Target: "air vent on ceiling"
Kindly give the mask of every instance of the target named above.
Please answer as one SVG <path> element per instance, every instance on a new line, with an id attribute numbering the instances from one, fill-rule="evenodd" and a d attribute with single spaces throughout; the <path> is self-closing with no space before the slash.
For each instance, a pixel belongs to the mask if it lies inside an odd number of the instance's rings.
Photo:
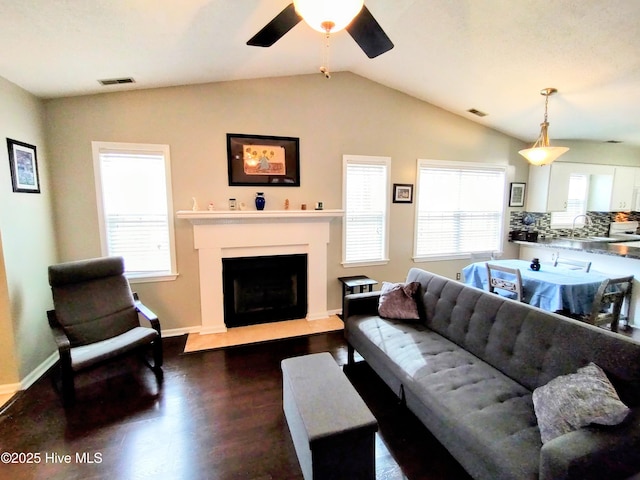
<path id="1" fill-rule="evenodd" d="M 487 113 L 480 111 L 474 108 L 472 108 L 466 111 L 468 112 L 475 115 L 480 117 L 484 117 L 488 115 Z"/>
<path id="2" fill-rule="evenodd" d="M 616 144 L 623 143 L 622 141 L 616 140 L 609 140 L 604 143 Z"/>
<path id="3" fill-rule="evenodd" d="M 101 85 L 105 86 L 122 84 L 126 84 L 135 83 L 135 81 L 132 77 L 128 77 L 126 78 L 104 79 L 98 81 Z"/>

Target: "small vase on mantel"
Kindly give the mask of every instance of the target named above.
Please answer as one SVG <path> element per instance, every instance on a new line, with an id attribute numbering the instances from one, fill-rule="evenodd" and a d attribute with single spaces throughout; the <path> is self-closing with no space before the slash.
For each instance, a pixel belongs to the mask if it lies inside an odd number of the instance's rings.
<path id="1" fill-rule="evenodd" d="M 256 209 L 259 210 L 264 210 L 266 202 L 263 192 L 257 192 L 255 200 Z"/>

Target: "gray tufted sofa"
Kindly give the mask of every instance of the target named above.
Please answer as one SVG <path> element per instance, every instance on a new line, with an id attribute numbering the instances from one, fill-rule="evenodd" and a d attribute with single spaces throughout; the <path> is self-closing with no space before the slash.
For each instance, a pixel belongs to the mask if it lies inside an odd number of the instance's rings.
<path id="1" fill-rule="evenodd" d="M 354 362 L 354 348 L 458 461 L 473 478 L 490 480 L 507 479 L 603 479 L 626 478 L 640 472 L 640 344 L 622 336 L 477 289 L 416 268 L 409 270 L 407 281 L 419 281 L 422 287 L 420 307 L 424 308 L 421 322 L 383 319 L 377 315 L 379 292 L 348 295 L 345 302 L 345 334 L 349 347 L 349 363 Z M 590 426 L 568 433 L 542 444 L 532 401 L 532 391 L 558 376 L 573 372 L 592 361 L 606 372 L 621 398 L 633 410 L 624 422 L 614 427 Z"/>

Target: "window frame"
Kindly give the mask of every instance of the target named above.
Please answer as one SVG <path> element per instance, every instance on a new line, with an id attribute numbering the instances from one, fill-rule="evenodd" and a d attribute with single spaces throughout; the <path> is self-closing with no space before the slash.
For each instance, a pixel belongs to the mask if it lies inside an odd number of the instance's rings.
<path id="1" fill-rule="evenodd" d="M 414 236 L 413 261 L 417 263 L 432 261 L 455 260 L 472 258 L 480 254 L 485 254 L 488 256 L 501 256 L 504 249 L 504 235 L 506 214 L 507 210 L 505 206 L 508 198 L 508 186 L 509 184 L 507 176 L 508 170 L 506 165 L 475 162 L 422 159 L 418 159 L 416 163 L 416 193 L 415 200 L 416 204 L 414 222 Z M 500 220 L 498 223 L 498 247 L 496 250 L 450 253 L 418 254 L 418 243 L 420 210 L 421 188 L 421 166 L 446 169 L 463 170 L 477 170 L 501 172 L 503 179 L 503 184 L 501 198 Z"/>
<path id="2" fill-rule="evenodd" d="M 130 283 L 144 283 L 176 280 L 178 275 L 177 268 L 175 233 L 173 209 L 170 151 L 170 145 L 92 141 L 92 148 L 98 219 L 101 248 L 101 255 L 106 256 L 111 255 L 108 246 L 106 221 L 104 207 L 101 158 L 101 152 L 121 152 L 125 154 L 150 154 L 161 155 L 164 160 L 166 197 L 167 205 L 167 220 L 169 235 L 170 271 L 138 272 L 134 273 L 124 272 Z"/>
<path id="3" fill-rule="evenodd" d="M 346 268 L 368 266 L 384 265 L 389 263 L 389 235 L 390 213 L 391 191 L 391 157 L 362 155 L 343 155 L 343 204 L 344 216 L 342 232 L 342 266 Z M 382 248 L 382 257 L 378 259 L 373 259 L 362 261 L 351 261 L 346 259 L 347 249 L 347 218 L 348 214 L 347 201 L 347 169 L 349 164 L 371 165 L 382 166 L 385 168 L 384 209 L 384 232 L 382 238 L 383 243 Z"/>

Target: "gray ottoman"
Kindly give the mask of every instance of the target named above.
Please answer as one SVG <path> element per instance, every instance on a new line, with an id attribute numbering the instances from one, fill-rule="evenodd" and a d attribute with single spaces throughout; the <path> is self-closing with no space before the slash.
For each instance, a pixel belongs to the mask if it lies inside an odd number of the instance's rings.
<path id="1" fill-rule="evenodd" d="M 329 353 L 321 353 L 286 359 L 281 362 L 283 377 L 283 408 L 305 480 L 336 479 L 375 479 L 375 433 L 377 429 L 377 421 Z"/>

